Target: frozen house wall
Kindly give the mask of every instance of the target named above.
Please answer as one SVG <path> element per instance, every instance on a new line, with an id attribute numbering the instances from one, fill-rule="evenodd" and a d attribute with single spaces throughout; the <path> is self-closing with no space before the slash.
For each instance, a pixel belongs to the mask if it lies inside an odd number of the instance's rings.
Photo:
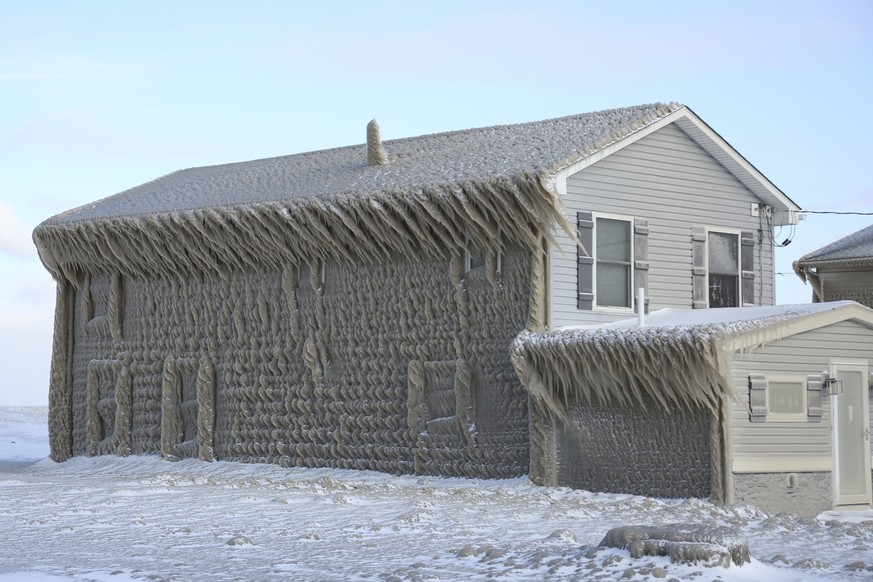
<path id="1" fill-rule="evenodd" d="M 219 276 L 131 277 L 100 273 L 87 276 L 74 296 L 71 393 L 68 422 L 62 405 L 53 407 L 53 452 L 61 449 L 69 436 L 72 454 L 162 454 L 169 458 L 189 457 L 378 470 L 401 473 L 502 477 L 524 474 L 528 469 L 528 400 L 510 361 L 510 342 L 528 324 L 531 306 L 532 256 L 513 246 L 502 254 L 499 273 L 493 252 L 485 265 L 466 272 L 460 254 L 451 259 L 394 255 L 384 262 L 358 265 L 329 261 L 277 269 L 233 270 Z"/>
<path id="2" fill-rule="evenodd" d="M 703 408 L 671 413 L 652 403 L 645 407 L 639 405 L 630 407 L 595 405 L 573 407 L 569 412 L 569 423 L 557 422 L 555 441 L 556 447 L 557 484 L 594 491 L 618 492 L 660 497 L 709 497 L 712 491 L 712 465 L 710 437 L 712 414 Z"/>
<path id="3" fill-rule="evenodd" d="M 570 177 L 563 200 L 569 217 L 575 222 L 576 212 L 605 213 L 648 220 L 648 285 L 649 309 L 654 310 L 667 307 L 688 308 L 692 307 L 692 250 L 691 227 L 705 227 L 753 231 L 755 235 L 755 289 L 753 301 L 744 302 L 765 305 L 774 303 L 772 241 L 764 218 L 752 216 L 750 205 L 762 203 L 756 196 L 675 124 L 670 124 L 613 153 Z M 603 310 L 584 311 L 577 309 L 577 276 L 576 245 L 560 231 L 550 256 L 552 277 L 551 308 L 551 326 L 590 324 L 612 321 L 629 317 L 629 311 Z"/>
<path id="4" fill-rule="evenodd" d="M 865 271 L 837 271 L 819 270 L 818 275 L 825 301 L 853 300 L 869 307 L 873 307 L 873 268 Z"/>
<path id="5" fill-rule="evenodd" d="M 811 515 L 831 508 L 833 501 L 832 471 L 833 463 L 833 433 L 830 399 L 823 397 L 821 422 L 751 422 L 749 403 L 749 374 L 796 376 L 814 375 L 829 370 L 831 360 L 865 360 L 873 364 L 873 330 L 848 320 L 791 336 L 755 349 L 736 353 L 733 358 L 732 371 L 736 389 L 730 415 L 730 437 L 735 501 L 750 503 L 772 512 L 785 511 Z M 796 475 L 790 483 L 788 477 L 792 473 Z"/>
<path id="6" fill-rule="evenodd" d="M 512 346 L 515 369 L 531 396 L 531 480 L 542 485 L 564 485 L 602 491 L 674 497 L 709 497 L 716 501 L 724 501 L 724 438 L 721 418 L 725 397 L 732 391 L 727 377 L 719 371 L 725 367 L 720 329 L 708 327 L 635 327 L 621 328 L 583 328 L 521 333 Z"/>

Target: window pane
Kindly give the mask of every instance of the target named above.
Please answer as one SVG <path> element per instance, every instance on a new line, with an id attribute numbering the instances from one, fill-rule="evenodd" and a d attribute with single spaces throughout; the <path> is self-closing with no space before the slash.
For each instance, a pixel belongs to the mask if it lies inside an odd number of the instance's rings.
<path id="1" fill-rule="evenodd" d="M 768 408 L 771 413 L 782 414 L 801 414 L 805 412 L 803 404 L 803 391 L 805 387 L 803 383 L 795 382 L 776 382 L 770 381 L 768 384 Z"/>
<path id="2" fill-rule="evenodd" d="M 596 274 L 596 301 L 598 306 L 630 307 L 630 265 L 603 264 L 598 263 Z"/>
<path id="3" fill-rule="evenodd" d="M 739 294 L 738 289 L 739 277 L 736 275 L 718 275 L 710 273 L 709 278 L 709 305 L 711 308 L 728 307 L 739 307 Z"/>
<path id="4" fill-rule="evenodd" d="M 726 274 L 738 274 L 738 235 L 725 233 L 710 232 L 708 236 L 708 247 L 709 273 Z"/>
<path id="5" fill-rule="evenodd" d="M 596 256 L 598 260 L 617 261 L 631 263 L 630 221 L 598 218 L 596 222 Z"/>

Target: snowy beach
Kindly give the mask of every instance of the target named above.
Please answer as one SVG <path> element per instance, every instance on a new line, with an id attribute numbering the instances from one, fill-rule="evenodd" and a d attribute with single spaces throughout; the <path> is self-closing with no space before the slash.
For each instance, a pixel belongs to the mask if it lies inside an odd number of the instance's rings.
<path id="1" fill-rule="evenodd" d="M 778 581 L 863 580 L 873 579 L 873 512 L 823 514 L 817 519 L 783 515 L 770 516 L 749 506 L 719 507 L 700 500 L 665 500 L 533 486 L 525 478 L 497 481 L 419 477 L 337 470 L 285 469 L 275 466 L 187 460 L 171 464 L 156 457 L 77 457 L 60 465 L 47 459 L 46 408 L 0 408 L 0 581 L 241 580 L 447 580 L 496 578 L 510 580 L 774 580 Z M 668 557 L 631 558 L 627 550 L 597 547 L 609 528 L 626 525 L 688 523 L 731 527 L 747 539 L 753 562 L 742 567 L 707 567 L 701 564 L 671 563 Z"/>

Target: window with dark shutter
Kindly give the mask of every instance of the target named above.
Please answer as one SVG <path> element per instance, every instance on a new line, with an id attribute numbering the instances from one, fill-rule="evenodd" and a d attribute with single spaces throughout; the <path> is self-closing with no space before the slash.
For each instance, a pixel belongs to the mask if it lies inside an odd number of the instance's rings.
<path id="1" fill-rule="evenodd" d="M 610 307 L 631 308 L 633 301 L 633 265 L 631 221 L 601 217 L 595 217 L 595 304 L 599 307 Z"/>
<path id="2" fill-rule="evenodd" d="M 755 277 L 754 263 L 755 235 L 754 231 L 726 232 L 701 228 L 692 228 L 692 308 L 702 308 L 737 307 L 754 305 Z"/>
<path id="3" fill-rule="evenodd" d="M 822 418 L 822 380 L 821 375 L 802 376 L 798 375 L 774 375 L 753 374 L 749 376 L 749 402 L 751 422 L 820 422 Z"/>
<path id="4" fill-rule="evenodd" d="M 710 231 L 707 237 L 708 304 L 710 308 L 731 307 L 740 307 L 740 284 L 739 235 L 732 233 Z"/>
<path id="5" fill-rule="evenodd" d="M 577 251 L 577 307 L 581 310 L 591 310 L 595 308 L 617 309 L 629 309 L 634 307 L 635 290 L 641 286 L 648 291 L 648 220 L 615 216 L 596 216 L 590 212 L 578 212 L 577 217 L 578 236 L 582 246 Z"/>

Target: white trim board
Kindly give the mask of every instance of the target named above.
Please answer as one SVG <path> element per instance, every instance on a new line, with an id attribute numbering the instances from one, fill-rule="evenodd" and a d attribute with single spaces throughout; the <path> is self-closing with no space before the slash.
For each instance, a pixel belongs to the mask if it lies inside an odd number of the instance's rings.
<path id="1" fill-rule="evenodd" d="M 828 457 L 815 457 L 798 459 L 784 458 L 744 458 L 734 459 L 732 463 L 732 472 L 737 473 L 776 473 L 799 472 L 831 472 L 833 468 L 833 459 Z"/>

